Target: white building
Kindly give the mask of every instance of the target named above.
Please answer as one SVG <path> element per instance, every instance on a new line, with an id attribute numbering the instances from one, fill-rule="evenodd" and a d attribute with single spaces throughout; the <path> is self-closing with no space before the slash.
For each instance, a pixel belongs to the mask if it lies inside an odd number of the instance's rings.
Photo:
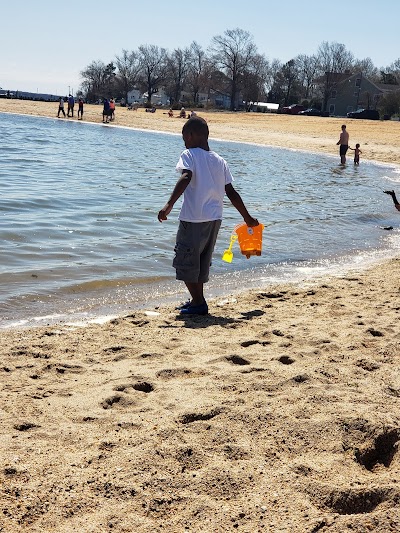
<path id="1" fill-rule="evenodd" d="M 141 93 L 138 89 L 134 89 L 129 91 L 127 97 L 127 103 L 128 105 L 137 103 L 142 104 L 147 102 L 147 93 Z M 152 95 L 151 100 L 152 105 L 156 105 L 169 106 L 169 98 L 161 87 L 158 92 Z"/>

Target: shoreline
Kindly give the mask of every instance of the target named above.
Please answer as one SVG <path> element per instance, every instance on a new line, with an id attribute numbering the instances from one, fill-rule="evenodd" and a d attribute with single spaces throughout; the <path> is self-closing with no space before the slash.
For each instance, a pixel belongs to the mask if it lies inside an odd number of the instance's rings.
<path id="1" fill-rule="evenodd" d="M 198 110 L 198 114 L 206 119 L 210 127 L 210 138 L 232 141 L 248 142 L 265 146 L 298 149 L 317 154 L 324 153 L 339 157 L 336 144 L 342 123 L 346 122 L 350 135 L 350 144 L 360 143 L 363 152 L 361 160 L 369 160 L 399 166 L 398 151 L 400 144 L 400 121 L 376 121 L 329 117 L 306 117 L 266 113 L 252 113 Z M 160 108 L 154 113 L 147 113 L 141 107 L 136 111 L 128 111 L 127 108 L 116 107 L 116 116 L 115 125 L 175 134 L 180 135 L 184 120 L 177 117 L 169 118 Z M 34 102 L 0 99 L 0 112 L 57 118 L 57 103 Z M 83 122 L 101 123 L 102 105 L 85 104 Z M 64 120 L 80 122 L 76 117 Z"/>
<path id="2" fill-rule="evenodd" d="M 51 533 L 77 530 L 92 533 L 107 531 L 152 533 L 156 530 L 193 533 L 317 531 L 333 533 L 374 531 L 380 533 L 400 530 L 399 504 L 400 498 L 400 305 L 400 256 L 396 256 L 365 269 L 361 268 L 296 284 L 284 283 L 272 284 L 210 301 L 210 315 L 181 319 L 171 303 L 149 312 L 139 310 L 103 323 L 79 327 L 59 325 L 0 330 L 0 413 L 3 429 L 0 439 L 0 500 L 4 512 L 0 516 L 0 531 Z M 233 114 L 208 114 L 212 137 L 259 138 L 293 145 L 297 136 L 298 149 L 320 147 L 314 151 L 337 154 L 335 143 L 342 119 L 321 119 L 318 139 L 311 142 L 309 129 L 320 117 L 283 117 L 282 121 L 260 116 L 253 132 L 251 119 Z M 375 157 L 390 158 L 380 162 L 392 165 L 400 150 L 400 124 L 395 122 L 398 132 L 390 125 L 390 135 L 370 144 Z M 177 119 L 157 120 L 157 114 L 133 112 L 132 123 L 143 123 L 145 129 L 158 124 L 179 130 L 184 122 Z M 384 124 L 347 122 L 351 135 L 377 135 Z M 281 132 L 262 132 L 260 124 L 268 123 Z"/>

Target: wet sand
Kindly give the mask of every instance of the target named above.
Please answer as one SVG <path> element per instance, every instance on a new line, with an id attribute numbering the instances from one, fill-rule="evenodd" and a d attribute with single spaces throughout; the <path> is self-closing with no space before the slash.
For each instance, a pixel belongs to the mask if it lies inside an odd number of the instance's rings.
<path id="1" fill-rule="evenodd" d="M 181 319 L 171 305 L 80 328 L 64 325 L 0 332 L 1 498 L 0 531 L 11 532 L 216 532 L 394 532 L 400 530 L 400 376 L 400 258 L 367 269 L 296 285 L 271 286 L 210 302 L 210 316 Z M 223 113 L 206 113 L 212 137 L 242 140 L 335 154 L 342 119 Z M 352 140 L 368 146 L 364 156 L 383 162 L 398 162 L 400 122 L 346 121 Z M 136 127 L 180 132 L 182 119 L 117 108 L 117 123 Z M 8 111 L 38 114 L 56 113 L 56 105 L 6 102 Z M 85 106 L 85 117 L 100 121 L 101 106 Z"/>

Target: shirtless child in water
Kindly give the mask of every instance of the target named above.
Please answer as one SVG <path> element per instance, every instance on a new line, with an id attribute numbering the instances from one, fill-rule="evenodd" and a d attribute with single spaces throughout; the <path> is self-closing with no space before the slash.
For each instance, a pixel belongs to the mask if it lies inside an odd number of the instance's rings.
<path id="1" fill-rule="evenodd" d="M 383 192 L 391 196 L 393 200 L 395 207 L 399 212 L 400 210 L 400 204 L 397 199 L 395 194 L 394 190 L 390 191 L 388 190 Z"/>

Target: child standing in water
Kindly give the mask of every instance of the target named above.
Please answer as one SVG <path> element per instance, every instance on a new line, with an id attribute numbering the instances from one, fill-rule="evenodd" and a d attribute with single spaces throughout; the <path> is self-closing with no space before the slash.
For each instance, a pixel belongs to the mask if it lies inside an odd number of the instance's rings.
<path id="1" fill-rule="evenodd" d="M 355 165 L 359 165 L 360 154 L 362 153 L 360 149 L 360 145 L 361 144 L 357 143 L 355 149 L 351 148 L 349 149 L 353 151 L 354 151 L 354 163 Z"/>
<path id="2" fill-rule="evenodd" d="M 184 282 L 192 299 L 180 308 L 181 315 L 204 315 L 208 313 L 208 306 L 204 296 L 204 285 L 208 280 L 212 255 L 222 219 L 223 199 L 225 194 L 241 215 L 248 227 L 258 226 L 258 220 L 252 217 L 247 210 L 241 197 L 232 184 L 232 176 L 225 160 L 209 148 L 208 141 L 209 131 L 207 123 L 203 118 L 196 116 L 188 120 L 183 126 L 182 134 L 186 149 L 182 153 L 175 169 L 182 173 L 168 201 L 158 214 L 159 222 L 166 220 L 176 201 L 183 193 L 184 197 L 179 217 L 179 226 L 176 239 L 174 266 L 176 270 L 176 279 Z"/>

